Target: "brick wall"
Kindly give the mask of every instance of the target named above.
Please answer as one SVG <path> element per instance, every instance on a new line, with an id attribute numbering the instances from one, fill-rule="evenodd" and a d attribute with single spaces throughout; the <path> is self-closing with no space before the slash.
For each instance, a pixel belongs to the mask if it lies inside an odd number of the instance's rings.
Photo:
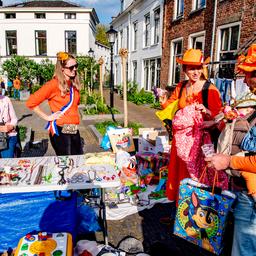
<path id="1" fill-rule="evenodd" d="M 195 12 L 191 12 L 192 6 L 192 0 L 184 0 L 184 17 L 179 20 L 173 21 L 174 5 L 174 0 L 166 0 L 165 9 L 163 34 L 163 41 L 162 45 L 163 49 L 162 56 L 161 84 L 164 88 L 168 83 L 170 60 L 170 53 L 171 41 L 176 38 L 183 37 L 183 53 L 188 47 L 189 35 L 195 33 L 205 30 L 205 46 L 204 53 L 205 57 L 211 56 L 210 55 L 212 39 L 212 35 L 214 0 L 207 0 L 206 8 L 199 10 Z M 218 6 L 216 20 L 215 42 L 214 49 L 214 60 L 216 59 L 217 31 L 218 26 L 219 26 L 239 21 L 242 21 L 239 46 L 242 44 L 251 37 L 254 31 L 256 31 L 256 24 L 255 20 L 256 14 L 256 0 L 225 0 L 220 2 L 218 0 Z"/>

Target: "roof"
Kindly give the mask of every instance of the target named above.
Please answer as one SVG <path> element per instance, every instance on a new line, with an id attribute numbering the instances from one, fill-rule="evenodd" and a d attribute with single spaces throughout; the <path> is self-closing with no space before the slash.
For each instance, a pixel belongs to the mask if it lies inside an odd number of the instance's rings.
<path id="1" fill-rule="evenodd" d="M 62 1 L 48 1 L 40 0 L 38 1 L 34 1 L 20 2 L 15 4 L 4 6 L 3 7 L 3 8 L 16 7 L 20 8 L 21 7 L 81 7 L 81 6 L 70 2 Z"/>
<path id="2" fill-rule="evenodd" d="M 251 45 L 252 44 L 256 42 L 256 31 L 255 33 L 254 31 L 253 36 L 251 36 L 248 40 L 244 42 L 234 54 L 235 55 L 247 54 L 246 53 L 247 51 Z"/>
<path id="3" fill-rule="evenodd" d="M 114 23 L 121 17 L 128 13 L 136 4 L 140 2 L 140 0 L 133 0 L 129 6 L 124 10 L 121 12 L 119 12 L 117 16 L 113 17 L 112 16 L 112 20 L 110 24 L 113 25 L 113 23 Z"/>

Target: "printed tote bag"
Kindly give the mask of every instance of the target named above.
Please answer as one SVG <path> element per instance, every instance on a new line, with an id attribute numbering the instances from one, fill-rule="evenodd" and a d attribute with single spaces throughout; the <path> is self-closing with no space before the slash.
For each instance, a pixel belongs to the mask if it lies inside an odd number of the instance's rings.
<path id="1" fill-rule="evenodd" d="M 225 227 L 228 214 L 235 199 L 235 194 L 226 190 L 218 194 L 216 193 L 212 193 L 213 189 L 210 187 L 190 179 L 185 179 L 181 181 L 179 192 L 179 200 L 174 227 L 174 234 L 213 253 L 219 255 L 223 248 L 223 234 Z"/>

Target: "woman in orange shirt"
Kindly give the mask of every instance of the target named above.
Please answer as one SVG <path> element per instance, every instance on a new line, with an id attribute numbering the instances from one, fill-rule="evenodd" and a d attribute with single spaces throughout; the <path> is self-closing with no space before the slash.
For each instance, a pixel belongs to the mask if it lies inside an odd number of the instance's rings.
<path id="1" fill-rule="evenodd" d="M 48 122 L 47 129 L 48 129 L 51 143 L 55 151 L 56 155 L 74 155 L 83 153 L 80 135 L 77 128 L 80 121 L 78 111 L 78 107 L 80 100 L 79 91 L 81 87 L 77 73 L 77 69 L 78 65 L 75 58 L 67 52 L 59 52 L 57 55 L 57 60 L 53 79 L 49 81 L 31 96 L 26 103 L 27 107 L 32 110 L 42 118 Z M 42 110 L 39 105 L 46 100 L 47 100 L 52 113 L 49 115 Z"/>
<path id="2" fill-rule="evenodd" d="M 203 104 L 203 92 L 202 92 L 204 85 L 207 81 L 204 74 L 203 70 L 203 66 L 208 61 L 203 61 L 203 57 L 201 51 L 196 49 L 188 49 L 184 54 L 183 59 L 177 59 L 178 63 L 182 64 L 183 71 L 184 71 L 189 80 L 180 82 L 177 86 L 172 94 L 168 100 L 166 97 L 160 99 L 160 102 L 163 108 L 168 107 L 166 106 L 179 98 L 179 104 L 178 102 L 179 109 L 182 109 L 189 105 L 194 103 L 198 103 Z M 186 178 L 189 178 L 190 176 L 188 172 L 186 163 L 177 154 L 177 150 L 175 138 L 173 137 L 171 150 L 170 163 L 168 169 L 168 177 L 166 190 L 168 199 L 173 201 L 177 199 L 176 204 L 178 203 L 178 197 L 179 187 L 180 181 Z M 204 108 L 203 111 L 207 113 L 203 115 L 208 118 L 203 124 L 204 128 L 208 128 L 214 124 L 213 117 L 221 111 L 222 105 L 220 94 L 217 88 L 212 84 L 209 85 L 207 98 L 208 108 Z"/>

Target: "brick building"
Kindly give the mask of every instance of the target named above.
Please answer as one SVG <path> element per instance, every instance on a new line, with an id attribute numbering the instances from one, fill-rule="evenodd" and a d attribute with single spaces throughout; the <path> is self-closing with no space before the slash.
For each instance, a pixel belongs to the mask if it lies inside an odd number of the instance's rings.
<path id="1" fill-rule="evenodd" d="M 198 48 L 203 51 L 205 57 L 211 56 L 211 62 L 216 64 L 208 65 L 212 72 L 212 76 L 231 78 L 234 73 L 234 64 L 239 47 L 252 37 L 256 28 L 256 4 L 255 0 L 166 0 L 165 5 L 163 35 L 163 44 L 161 72 L 161 86 L 176 85 L 183 76 L 181 70 L 181 66 L 176 63 L 175 59 L 182 56 L 186 49 L 192 48 Z"/>

